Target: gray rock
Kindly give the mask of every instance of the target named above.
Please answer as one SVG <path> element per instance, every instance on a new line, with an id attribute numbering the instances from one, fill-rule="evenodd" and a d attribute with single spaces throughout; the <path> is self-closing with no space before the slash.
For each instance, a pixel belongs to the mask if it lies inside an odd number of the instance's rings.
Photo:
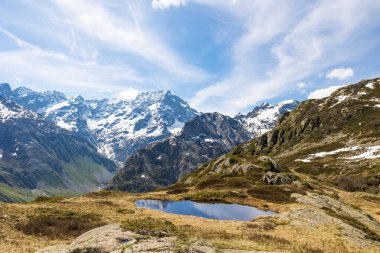
<path id="1" fill-rule="evenodd" d="M 263 175 L 263 177 L 262 180 L 268 184 L 277 185 L 285 184 L 289 184 L 296 180 L 298 178 L 295 176 L 290 174 L 280 173 L 275 173 L 270 171 Z"/>
<path id="2" fill-rule="evenodd" d="M 280 213 L 277 217 L 279 221 L 286 221 L 289 225 L 301 227 L 308 229 L 315 229 L 316 226 L 334 224 L 339 228 L 342 236 L 351 242 L 361 247 L 367 247 L 373 245 L 380 246 L 379 242 L 372 239 L 368 236 L 369 229 L 376 232 L 380 231 L 380 225 L 378 221 L 362 211 L 347 205 L 340 201 L 324 195 L 320 195 L 312 193 L 308 193 L 308 195 L 292 194 L 292 198 L 296 198 L 297 202 L 311 205 L 311 208 L 294 208 L 287 212 Z M 368 228 L 363 230 L 353 226 L 353 223 L 362 224 Z M 347 223 L 347 219 L 351 220 L 350 224 Z"/>
<path id="3" fill-rule="evenodd" d="M 316 207 L 327 210 L 330 210 L 335 213 L 341 216 L 350 218 L 358 221 L 374 231 L 380 231 L 380 223 L 375 219 L 363 211 L 343 203 L 339 200 L 337 200 L 325 195 L 320 195 L 313 193 L 309 193 L 306 195 L 301 195 L 295 193 L 291 195 L 298 200 L 295 200 L 300 203 L 309 204 Z"/>
<path id="4" fill-rule="evenodd" d="M 267 163 L 270 168 L 271 171 L 279 172 L 280 170 L 280 166 L 277 161 L 272 158 L 268 156 L 261 156 L 257 159 L 263 162 Z"/>
<path id="5" fill-rule="evenodd" d="M 177 246 L 178 238 L 174 237 L 165 237 L 161 238 L 151 237 L 145 237 L 129 231 L 125 231 L 117 224 L 112 224 L 110 225 L 102 226 L 89 231 L 76 238 L 70 245 L 61 245 L 51 246 L 38 251 L 35 253 L 71 253 L 77 251 L 81 252 L 90 249 L 97 250 L 100 252 L 115 253 L 158 252 L 170 252 L 175 253 L 177 250 Z M 215 247 L 211 244 L 201 242 L 196 240 L 189 247 L 189 252 L 196 253 L 215 253 Z"/>

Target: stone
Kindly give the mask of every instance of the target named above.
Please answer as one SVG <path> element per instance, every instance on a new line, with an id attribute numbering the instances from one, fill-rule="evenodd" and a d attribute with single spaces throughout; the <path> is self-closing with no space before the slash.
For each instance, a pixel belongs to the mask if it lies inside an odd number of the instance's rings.
<path id="1" fill-rule="evenodd" d="M 265 173 L 262 179 L 262 180 L 268 184 L 277 185 L 285 184 L 289 184 L 296 180 L 298 178 L 295 176 L 290 174 L 280 173 L 276 173 L 270 171 L 266 173 Z"/>
<path id="2" fill-rule="evenodd" d="M 268 156 L 261 156 L 257 159 L 260 161 L 267 163 L 271 171 L 279 172 L 280 170 L 280 166 L 277 161 L 272 158 Z"/>
<path id="3" fill-rule="evenodd" d="M 98 252 L 111 253 L 124 253 L 149 252 L 153 253 L 158 252 L 176 253 L 178 247 L 177 243 L 179 239 L 176 237 L 164 237 L 160 238 L 154 237 L 147 237 L 139 235 L 130 231 L 124 231 L 119 224 L 112 224 L 96 228 L 85 233 L 76 238 L 70 245 L 57 245 L 48 247 L 35 252 L 38 253 L 70 253 L 74 252 L 83 253 L 90 249 Z M 189 253 L 215 253 L 215 247 L 211 244 L 195 240 L 189 247 Z"/>

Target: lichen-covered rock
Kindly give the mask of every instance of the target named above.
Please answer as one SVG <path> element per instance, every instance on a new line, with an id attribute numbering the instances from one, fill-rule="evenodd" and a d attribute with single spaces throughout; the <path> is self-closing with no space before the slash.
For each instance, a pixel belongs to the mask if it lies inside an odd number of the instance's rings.
<path id="1" fill-rule="evenodd" d="M 285 184 L 289 184 L 298 179 L 295 175 L 284 173 L 274 173 L 270 171 L 266 173 L 265 173 L 262 179 L 262 180 L 268 184 L 277 185 Z"/>
<path id="2" fill-rule="evenodd" d="M 258 159 L 258 160 L 266 163 L 271 171 L 278 172 L 280 172 L 280 166 L 276 160 L 268 156 L 260 156 Z"/>
<path id="3" fill-rule="evenodd" d="M 276 216 L 279 222 L 285 222 L 292 226 L 298 226 L 308 229 L 315 229 L 316 226 L 329 225 L 335 225 L 340 232 L 342 236 L 351 242 L 361 247 L 366 247 L 375 245 L 380 247 L 380 225 L 378 221 L 362 211 L 345 204 L 340 201 L 324 195 L 320 195 L 312 193 L 308 193 L 307 195 L 293 194 L 291 196 L 296 199 L 297 202 L 310 205 L 310 208 L 294 208 L 287 212 L 283 212 Z"/>
<path id="4" fill-rule="evenodd" d="M 51 246 L 36 252 L 37 253 L 84 253 L 91 252 L 114 253 L 158 252 L 170 252 L 174 253 L 178 251 L 178 238 L 174 237 L 165 237 L 161 238 L 153 237 L 147 237 L 139 235 L 130 231 L 124 231 L 119 224 L 112 224 L 110 225 L 102 226 L 89 231 L 76 238 L 70 245 L 61 245 Z M 194 241 L 188 248 L 188 253 L 215 253 L 215 247 L 211 244 Z"/>
<path id="5" fill-rule="evenodd" d="M 306 195 L 301 195 L 296 193 L 291 196 L 297 199 L 295 200 L 300 203 L 309 204 L 322 209 L 329 210 L 343 217 L 354 219 L 358 221 L 374 231 L 380 231 L 380 223 L 375 219 L 366 213 L 358 209 L 343 203 L 339 200 L 335 199 L 325 195 L 320 195 L 313 193 L 309 193 Z"/>

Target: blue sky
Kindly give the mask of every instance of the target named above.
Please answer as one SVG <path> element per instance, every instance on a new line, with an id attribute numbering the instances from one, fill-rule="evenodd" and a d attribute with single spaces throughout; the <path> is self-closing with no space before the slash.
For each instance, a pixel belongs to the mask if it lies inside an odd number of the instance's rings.
<path id="1" fill-rule="evenodd" d="M 302 99 L 321 96 L 329 87 L 352 83 L 362 79 L 380 76 L 380 0 L 322 0 L 318 1 L 300 0 L 127 0 L 2 0 L 0 6 L 0 82 L 9 82 L 13 87 L 26 86 L 39 91 L 56 89 L 70 95 L 81 94 L 87 98 L 117 97 L 122 98 L 133 98 L 138 92 L 167 89 L 187 100 L 192 106 L 201 111 L 217 111 L 231 115 L 249 110 L 256 104 L 266 101 L 274 103 L 286 99 Z"/>

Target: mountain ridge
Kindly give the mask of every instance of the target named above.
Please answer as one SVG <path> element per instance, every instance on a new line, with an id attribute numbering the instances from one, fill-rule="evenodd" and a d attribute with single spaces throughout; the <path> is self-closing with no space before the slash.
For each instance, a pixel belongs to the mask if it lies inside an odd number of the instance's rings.
<path id="1" fill-rule="evenodd" d="M 301 102 L 297 108 L 281 117 L 277 126 L 273 129 L 252 140 L 237 147 L 231 152 L 216 159 L 202 166 L 197 170 L 184 178 L 174 187 L 202 187 L 210 188 L 223 186 L 228 188 L 232 181 L 244 188 L 252 189 L 252 194 L 263 185 L 279 184 L 292 185 L 293 181 L 300 180 L 293 175 L 301 174 L 332 185 L 347 191 L 365 191 L 378 193 L 380 188 L 380 177 L 379 173 L 380 161 L 380 78 L 364 80 L 357 83 L 343 87 L 334 92 L 328 97 L 320 99 L 312 99 Z"/>
<path id="2" fill-rule="evenodd" d="M 266 132 L 273 128 L 280 116 L 286 112 L 293 109 L 299 102 L 291 100 L 277 105 L 264 104 L 261 106 L 255 107 L 252 112 L 245 115 L 241 114 L 233 118 L 217 113 L 205 113 L 197 116 L 185 124 L 184 128 L 175 136 L 173 136 L 166 140 L 149 145 L 145 148 L 138 151 L 126 160 L 123 168 L 118 171 L 107 188 L 128 191 L 147 191 L 170 185 L 192 172 L 200 165 L 228 152 L 236 146 L 250 140 L 254 137 Z M 164 178 L 162 174 L 166 175 Z"/>
<path id="3" fill-rule="evenodd" d="M 33 198 L 33 191 L 42 194 L 55 195 L 59 193 L 64 194 L 69 194 L 93 191 L 109 180 L 116 171 L 116 165 L 111 161 L 96 152 L 96 148 L 92 145 L 73 133 L 58 127 L 41 116 L 7 99 L 0 97 L 0 197 L 1 201 L 20 201 Z"/>
<path id="4" fill-rule="evenodd" d="M 195 116 L 198 113 L 193 109 L 182 99 L 174 95 L 169 91 L 145 92 L 141 93 L 133 100 L 113 100 L 109 99 L 95 100 L 86 100 L 80 95 L 68 98 L 63 93 L 55 91 L 40 92 L 36 92 L 24 87 L 19 87 L 12 91 L 9 84 L 0 84 L 0 94 L 13 101 L 33 111 L 42 115 L 63 128 L 74 131 L 97 147 L 101 153 L 105 154 L 109 158 L 121 163 L 123 163 L 127 157 L 137 150 L 155 141 L 162 140 L 170 136 L 181 128 L 184 123 Z"/>

